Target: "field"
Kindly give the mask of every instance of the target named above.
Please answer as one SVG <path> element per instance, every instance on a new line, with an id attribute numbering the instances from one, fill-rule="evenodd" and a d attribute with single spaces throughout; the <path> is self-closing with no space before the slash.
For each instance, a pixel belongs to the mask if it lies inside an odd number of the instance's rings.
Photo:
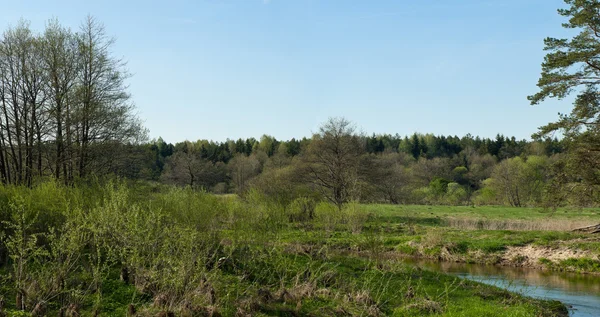
<path id="1" fill-rule="evenodd" d="M 0 291 L 5 304 L 2 310 L 10 316 L 48 315 L 153 316 L 332 316 L 423 316 L 566 316 L 566 310 L 561 303 L 530 299 L 493 287 L 426 270 L 403 262 L 404 257 L 424 257 L 442 261 L 492 262 L 509 265 L 526 265 L 531 259 L 505 260 L 505 255 L 519 248 L 580 250 L 576 256 L 558 260 L 548 256 L 534 261 L 545 268 L 598 272 L 598 241 L 589 236 L 556 230 L 595 221 L 599 218 L 596 210 L 559 210 L 552 212 L 535 209 L 370 205 L 348 204 L 341 210 L 330 204 L 300 199 L 286 208 L 252 191 L 243 199 L 233 196 L 218 196 L 186 189 L 144 187 L 121 183 L 70 188 L 47 182 L 30 190 L 19 187 L 0 187 L 2 229 Z M 540 223 L 552 220 L 556 231 L 544 231 Z"/>
<path id="2" fill-rule="evenodd" d="M 574 208 L 551 210 L 540 208 L 523 208 L 488 206 L 475 207 L 366 205 L 362 207 L 373 216 L 381 233 L 380 237 L 389 252 L 449 261 L 508 265 L 591 273 L 600 272 L 600 238 L 587 234 L 573 232 L 574 229 L 600 223 L 600 209 L 578 209 Z"/>

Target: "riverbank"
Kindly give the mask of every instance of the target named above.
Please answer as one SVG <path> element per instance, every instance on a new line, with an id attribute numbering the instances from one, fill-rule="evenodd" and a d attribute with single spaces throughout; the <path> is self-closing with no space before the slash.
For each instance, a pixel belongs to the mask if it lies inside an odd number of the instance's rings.
<path id="1" fill-rule="evenodd" d="M 571 272 L 600 275 L 600 236 L 571 231 L 576 228 L 600 222 L 600 209 L 561 209 L 551 212 L 541 209 L 494 207 L 397 206 L 391 205 L 360 205 L 370 215 L 359 232 L 329 230 L 310 223 L 284 234 L 282 240 L 289 248 L 304 249 L 324 248 L 337 252 L 353 253 L 374 258 L 421 258 L 435 261 L 469 263 L 529 268 L 543 270 Z"/>
<path id="2" fill-rule="evenodd" d="M 562 209 L 551 211 L 538 208 L 414 206 L 365 205 L 365 209 L 372 213 L 377 220 L 382 241 L 389 251 L 412 257 L 418 257 L 442 261 L 501 265 L 592 274 L 600 274 L 600 235 L 572 232 L 573 229 L 600 222 L 600 209 Z"/>
<path id="3" fill-rule="evenodd" d="M 584 246 L 591 245 L 597 242 L 595 237 L 588 240 L 578 239 L 557 242 L 553 246 L 532 244 L 520 245 L 508 245 L 504 247 L 498 247 L 498 251 L 488 251 L 491 249 L 466 246 L 452 242 L 431 244 L 427 241 L 423 243 L 412 240 L 396 246 L 393 250 L 388 251 L 391 255 L 412 258 L 422 258 L 436 261 L 493 265 L 528 268 L 542 270 L 573 272 L 584 274 L 600 275 L 600 262 L 598 261 L 599 253 L 584 247 L 575 247 L 571 245 L 576 242 Z"/>

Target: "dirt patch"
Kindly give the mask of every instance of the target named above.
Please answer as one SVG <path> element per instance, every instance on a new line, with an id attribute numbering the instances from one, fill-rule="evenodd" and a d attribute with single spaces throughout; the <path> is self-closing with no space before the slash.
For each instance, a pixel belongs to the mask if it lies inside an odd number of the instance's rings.
<path id="1" fill-rule="evenodd" d="M 566 247 L 559 247 L 555 248 L 549 247 L 530 245 L 524 246 L 509 246 L 502 254 L 500 264 L 526 267 L 537 268 L 542 268 L 543 266 L 540 262 L 541 259 L 549 260 L 555 263 L 572 258 L 595 258 L 596 255 L 589 251 L 571 249 Z"/>
<path id="2" fill-rule="evenodd" d="M 571 267 L 561 265 L 561 262 L 571 259 L 583 259 L 600 260 L 600 254 L 596 251 L 577 249 L 567 245 L 553 246 L 539 246 L 531 244 L 523 246 L 507 246 L 504 250 L 491 253 L 487 253 L 481 250 L 469 250 L 466 252 L 458 252 L 450 245 L 440 247 L 436 252 L 432 252 L 419 243 L 412 241 L 405 244 L 416 251 L 410 254 L 396 251 L 386 252 L 385 258 L 415 258 L 428 259 L 443 262 L 472 263 L 494 265 L 531 268 L 535 269 L 554 270 L 575 271 L 581 273 L 600 274 L 596 269 L 589 270 L 584 267 Z"/>

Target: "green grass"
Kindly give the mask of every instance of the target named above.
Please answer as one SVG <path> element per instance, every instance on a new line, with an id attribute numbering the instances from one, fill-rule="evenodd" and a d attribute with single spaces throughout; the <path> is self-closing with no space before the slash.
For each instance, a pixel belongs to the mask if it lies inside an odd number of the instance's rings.
<path id="1" fill-rule="evenodd" d="M 379 253 L 384 252 L 454 261 L 494 264 L 501 260 L 501 254 L 510 247 L 518 247 L 530 245 L 541 248 L 565 248 L 600 255 L 600 240 L 585 234 L 567 231 L 525 230 L 529 224 L 532 228 L 553 221 L 560 226 L 569 221 L 577 222 L 581 221 L 600 222 L 600 209 L 562 209 L 552 212 L 539 208 L 483 207 L 417 206 L 379 205 L 368 204 L 360 206 L 371 215 L 359 235 L 346 231 L 325 232 L 318 223 L 307 229 L 286 231 L 280 234 L 281 243 L 326 246 L 333 249 L 371 252 L 375 247 Z M 507 230 L 473 229 L 469 222 L 467 228 L 460 228 L 461 222 L 449 223 L 448 219 L 490 219 L 489 227 L 494 227 L 494 221 L 502 221 L 503 225 L 517 218 L 520 230 Z M 594 266 L 586 265 L 561 265 L 555 269 L 589 272 L 598 272 Z M 372 241 L 371 236 L 377 236 L 377 241 Z"/>
<path id="2" fill-rule="evenodd" d="M 553 246 L 569 242 L 572 247 L 598 248 L 586 242 L 585 235 L 550 231 L 476 230 L 460 228 L 461 222 L 450 225 L 448 218 L 476 219 L 485 214 L 493 220 L 519 219 L 537 221 L 560 214 L 526 209 L 367 205 L 352 204 L 340 211 L 325 203 L 316 204 L 315 219 L 292 222 L 282 207 L 253 192 L 243 199 L 169 188 L 157 190 L 120 184 L 98 185 L 93 188 L 65 188 L 55 183 L 32 188 L 0 187 L 0 201 L 22 201 L 18 208 L 0 204 L 0 224 L 12 223 L 0 230 L 12 235 L 23 212 L 32 224 L 22 236 L 39 235 L 38 243 L 1 245 L 2 250 L 14 250 L 20 246 L 28 246 L 25 286 L 29 311 L 50 293 L 47 315 L 57 315 L 59 309 L 76 305 L 83 315 L 91 315 L 96 308 L 101 316 L 124 316 L 130 304 L 135 306 L 140 316 L 152 316 L 169 311 L 181 315 L 208 315 L 214 309 L 224 316 L 251 314 L 255 316 L 338 315 L 361 316 L 482 316 L 564 316 L 563 308 L 551 302 L 531 299 L 493 287 L 422 269 L 405 263 L 396 256 L 424 256 L 434 259 L 493 263 L 507 247 L 528 245 Z M 16 287 L 13 276 L 4 280 L 13 271 L 15 258 L 7 258 L 0 268 L 0 290 L 5 299 L 7 311 L 15 310 Z M 594 210 L 574 210 L 563 214 L 570 220 L 594 219 L 600 217 Z M 581 271 L 598 268 L 595 261 L 577 260 L 562 264 Z M 130 267 L 133 285 L 119 280 L 121 267 Z M 58 238 L 64 239 L 53 252 L 37 252 L 38 246 L 50 250 L 49 244 Z M 59 265 L 68 258 L 78 261 L 66 268 Z M 57 275 L 58 269 L 67 270 L 65 276 Z"/>

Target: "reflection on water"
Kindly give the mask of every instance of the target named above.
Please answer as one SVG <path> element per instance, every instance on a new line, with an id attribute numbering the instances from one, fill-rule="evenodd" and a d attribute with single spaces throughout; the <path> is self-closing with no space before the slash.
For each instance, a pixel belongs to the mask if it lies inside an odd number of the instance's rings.
<path id="1" fill-rule="evenodd" d="M 564 303 L 571 308 L 571 316 L 579 317 L 600 316 L 600 276 L 587 275 L 571 273 L 553 272 L 521 268 L 505 267 L 486 265 L 440 262 L 418 261 L 411 260 L 410 262 L 423 268 L 435 271 L 439 271 L 488 284 L 493 285 L 529 296 L 540 298 L 558 300 Z"/>

